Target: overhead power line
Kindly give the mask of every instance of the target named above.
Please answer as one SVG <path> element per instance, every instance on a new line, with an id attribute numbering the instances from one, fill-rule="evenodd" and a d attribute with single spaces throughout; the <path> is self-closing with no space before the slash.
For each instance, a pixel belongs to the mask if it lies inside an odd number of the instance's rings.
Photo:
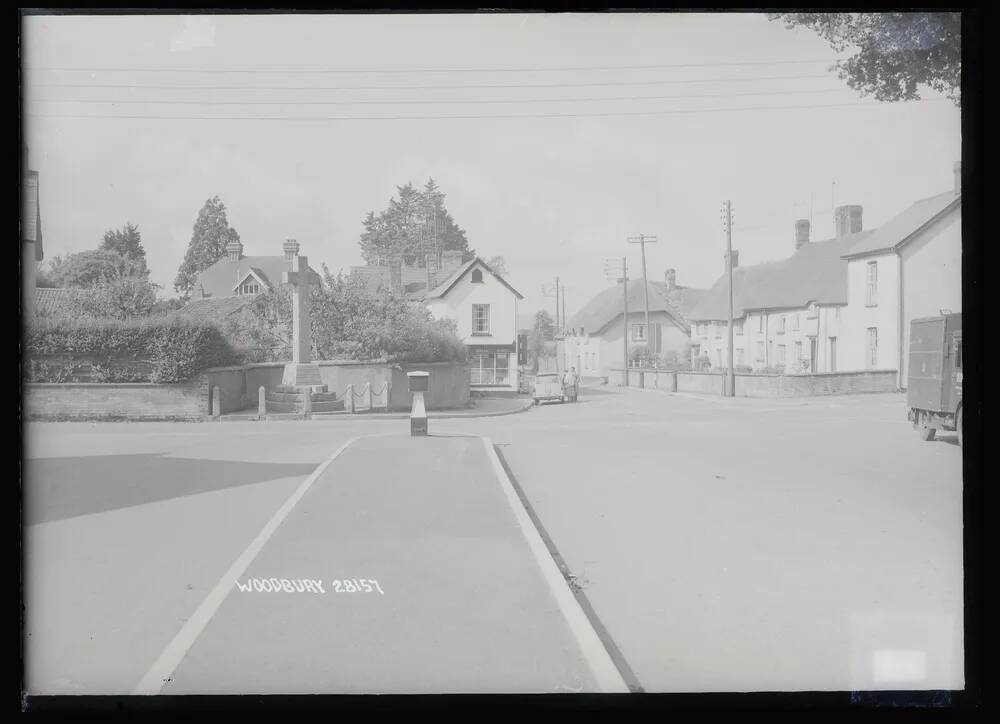
<path id="1" fill-rule="evenodd" d="M 725 113 L 749 111 L 771 111 L 865 106 L 872 107 L 887 107 L 888 104 L 876 102 L 856 102 L 831 104 L 741 107 L 709 109 L 680 109 L 644 111 L 585 113 L 518 114 L 512 115 L 378 116 L 175 116 L 88 114 L 50 114 L 28 113 L 29 117 L 43 118 L 88 119 L 183 120 L 316 121 L 371 121 L 394 120 L 451 120 L 565 118 L 631 116 L 718 113 Z"/>
<path id="2" fill-rule="evenodd" d="M 237 90 L 300 91 L 405 90 L 453 89 L 533 88 L 563 88 L 660 85 L 681 84 L 778 81 L 816 79 L 830 79 L 829 74 L 813 75 L 741 77 L 722 78 L 641 80 L 567 83 L 480 84 L 375 85 L 359 86 L 286 86 L 210 85 L 174 85 L 123 83 L 106 84 L 74 83 L 31 83 L 28 87 L 47 88 L 88 88 L 150 90 Z"/>
<path id="3" fill-rule="evenodd" d="M 308 105 L 370 105 L 483 104 L 544 103 L 580 102 L 611 102 L 653 100 L 679 100 L 688 99 L 811 94 L 837 92 L 845 92 L 846 88 L 799 90 L 675 95 L 671 96 L 627 96 L 568 98 L 496 99 L 435 99 L 371 100 L 325 101 L 243 101 L 140 99 L 34 99 L 36 103 L 95 103 L 115 105 L 130 104 L 203 105 L 207 106 L 230 105 L 285 105 L 289 106 Z"/>
<path id="4" fill-rule="evenodd" d="M 433 68 L 364 69 L 332 68 L 322 69 L 312 68 L 287 69 L 264 68 L 212 69 L 204 68 L 151 68 L 129 67 L 50 67 L 43 66 L 24 68 L 29 71 L 70 72 L 144 72 L 238 74 L 368 74 L 453 73 L 519 72 L 610 71 L 679 68 L 758 66 L 805 64 L 834 64 L 836 60 L 805 59 L 800 60 L 752 61 L 736 61 L 705 63 L 647 64 L 636 65 L 594 66 L 518 67 L 512 68 Z"/>

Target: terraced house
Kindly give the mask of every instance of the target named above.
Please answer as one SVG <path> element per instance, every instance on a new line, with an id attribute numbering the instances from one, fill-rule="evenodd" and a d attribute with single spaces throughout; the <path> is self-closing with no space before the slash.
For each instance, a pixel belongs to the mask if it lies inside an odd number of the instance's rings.
<path id="1" fill-rule="evenodd" d="M 795 221 L 794 251 L 786 260 L 733 268 L 734 368 L 802 373 L 825 373 L 868 370 L 895 370 L 899 388 L 905 388 L 909 322 L 914 318 L 938 314 L 943 309 L 961 312 L 961 196 L 960 165 L 955 164 L 953 189 L 916 202 L 877 229 L 863 230 L 862 206 L 842 206 L 835 209 L 835 238 L 821 241 L 810 241 L 808 220 Z M 714 368 L 727 365 L 727 335 L 728 281 L 724 273 L 692 313 L 692 357 L 707 356 Z"/>
<path id="2" fill-rule="evenodd" d="M 628 280 L 628 347 L 630 356 L 644 352 L 662 359 L 683 358 L 688 354 L 690 339 L 689 315 L 706 291 L 677 285 L 675 269 L 667 269 L 663 281 L 649 280 L 649 315 L 650 329 L 646 330 L 643 286 L 641 280 Z M 606 377 L 612 369 L 621 369 L 624 363 L 625 345 L 623 341 L 624 292 L 620 283 L 601 292 L 590 300 L 567 322 L 566 329 L 561 331 L 557 343 L 559 360 L 564 369 L 574 366 L 585 377 Z"/>

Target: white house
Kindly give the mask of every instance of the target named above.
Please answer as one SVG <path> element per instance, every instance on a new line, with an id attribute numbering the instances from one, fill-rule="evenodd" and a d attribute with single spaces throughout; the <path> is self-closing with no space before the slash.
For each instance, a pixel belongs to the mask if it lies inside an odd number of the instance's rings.
<path id="1" fill-rule="evenodd" d="M 667 269 L 662 282 L 652 280 L 648 281 L 650 330 L 646 330 L 644 305 L 645 297 L 641 279 L 629 281 L 628 347 L 630 356 L 647 350 L 653 355 L 666 358 L 686 358 L 690 344 L 690 328 L 686 317 L 706 290 L 677 286 L 675 269 Z M 624 292 L 620 283 L 599 293 L 571 317 L 558 339 L 558 358 L 561 369 L 573 367 L 584 377 L 605 377 L 610 370 L 621 369 L 624 363 L 625 346 L 623 339 Z"/>
<path id="2" fill-rule="evenodd" d="M 779 370 L 787 373 L 834 372 L 844 368 L 839 343 L 842 324 L 842 311 L 847 302 L 847 262 L 841 258 L 843 253 L 872 233 L 861 230 L 861 206 L 844 206 L 836 209 L 836 238 L 822 241 L 810 241 L 808 220 L 795 221 L 794 248 L 791 256 L 783 260 L 741 267 L 735 252 L 733 273 L 734 369 Z M 713 368 L 724 368 L 728 363 L 727 329 L 728 321 L 728 276 L 724 273 L 692 312 L 692 358 L 707 357 Z"/>
<path id="3" fill-rule="evenodd" d="M 458 334 L 468 348 L 472 390 L 517 391 L 519 386 L 517 359 L 518 303 L 524 297 L 481 259 L 476 257 L 459 266 L 452 274 L 423 297 L 424 303 L 434 318 L 455 320 Z"/>
<path id="4" fill-rule="evenodd" d="M 835 210 L 836 237 L 830 241 L 810 242 L 808 220 L 795 221 L 795 252 L 785 260 L 734 269 L 734 367 L 816 373 L 871 370 L 896 370 L 899 388 L 906 387 L 910 320 L 939 314 L 943 310 L 961 312 L 961 194 L 960 165 L 955 165 L 953 190 L 918 201 L 877 229 L 863 231 L 861 206 L 841 206 Z M 724 274 L 691 314 L 693 354 L 706 354 L 714 367 L 724 367 L 727 361 L 726 324 L 729 285 Z"/>
<path id="5" fill-rule="evenodd" d="M 916 202 L 845 253 L 847 263 L 848 303 L 844 313 L 843 356 L 850 369 L 891 368 L 899 370 L 898 386 L 905 389 L 908 371 L 909 326 L 912 319 L 938 315 L 943 310 L 957 313 L 962 311 L 961 167 L 957 163 L 954 168 L 954 184 L 951 190 Z"/>

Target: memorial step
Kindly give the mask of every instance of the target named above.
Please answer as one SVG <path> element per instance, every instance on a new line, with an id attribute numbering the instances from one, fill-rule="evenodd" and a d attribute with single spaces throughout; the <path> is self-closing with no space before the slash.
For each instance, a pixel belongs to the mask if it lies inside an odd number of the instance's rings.
<path id="1" fill-rule="evenodd" d="M 312 412 L 315 413 L 334 412 L 343 411 L 345 407 L 343 400 L 338 400 L 336 401 L 322 401 L 318 402 L 314 401 L 312 404 Z"/>
<path id="2" fill-rule="evenodd" d="M 273 392 L 291 394 L 302 394 L 305 389 L 309 389 L 315 394 L 328 393 L 328 386 L 324 384 L 310 385 L 286 385 L 282 384 L 275 387 Z"/>
<path id="3" fill-rule="evenodd" d="M 266 413 L 293 413 L 302 412 L 303 405 L 299 402 L 277 402 L 267 401 L 266 406 Z"/>

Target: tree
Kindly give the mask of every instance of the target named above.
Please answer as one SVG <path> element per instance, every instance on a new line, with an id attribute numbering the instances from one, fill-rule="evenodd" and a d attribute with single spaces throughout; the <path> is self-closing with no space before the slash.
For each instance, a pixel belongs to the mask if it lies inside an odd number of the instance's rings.
<path id="1" fill-rule="evenodd" d="M 91 288 L 81 301 L 81 306 L 86 316 L 104 319 L 109 318 L 126 320 L 149 315 L 157 301 L 157 286 L 149 282 L 145 276 L 137 275 L 104 281 Z"/>
<path id="2" fill-rule="evenodd" d="M 538 369 L 538 359 L 549 356 L 555 339 L 555 323 L 550 313 L 544 309 L 538 311 L 535 316 L 534 326 L 529 333 L 528 342 L 528 349 L 529 361 L 534 369 Z"/>
<path id="3" fill-rule="evenodd" d="M 461 361 L 465 359 L 465 349 L 452 323 L 432 319 L 425 307 L 410 304 L 405 298 L 391 294 L 370 295 L 358 277 L 331 274 L 324 266 L 325 285 L 312 287 L 310 296 L 312 353 L 316 359 L 386 359 L 394 361 Z M 283 288 L 275 292 L 258 295 L 253 301 L 228 320 L 225 333 L 235 346 L 243 349 L 250 359 L 255 361 L 288 359 L 290 352 L 292 310 L 289 290 Z"/>
<path id="4" fill-rule="evenodd" d="M 463 251 L 465 260 L 471 259 L 474 253 L 469 247 L 465 232 L 456 224 L 444 205 L 445 194 L 441 192 L 432 179 L 428 179 L 422 191 L 415 189 L 411 183 L 397 187 L 397 196 L 390 199 L 388 207 L 377 215 L 371 210 L 363 221 L 364 228 L 359 242 L 364 260 L 369 264 L 383 265 L 392 262 L 423 265 L 426 255 L 440 251 L 453 250 Z"/>
<path id="5" fill-rule="evenodd" d="M 129 221 L 120 229 L 112 229 L 105 232 L 100 250 L 113 251 L 128 259 L 139 262 L 145 267 L 146 261 L 146 253 L 141 242 L 141 234 L 138 228 Z"/>
<path id="6" fill-rule="evenodd" d="M 812 30 L 829 43 L 834 50 L 841 52 L 851 45 L 859 49 L 853 56 L 836 64 L 841 79 L 863 95 L 872 95 L 880 101 L 919 100 L 918 87 L 924 85 L 944 94 L 960 106 L 961 92 L 961 13 L 884 12 L 880 13 L 772 13 L 767 16 L 773 21 L 783 21 L 788 29 L 802 26 Z"/>
<path id="7" fill-rule="evenodd" d="M 506 279 L 508 275 L 508 273 L 503 256 L 494 256 L 487 261 L 487 265 L 499 276 Z"/>
<path id="8" fill-rule="evenodd" d="M 206 201 L 198 215 L 188 247 L 174 283 L 175 289 L 184 296 L 189 295 L 199 273 L 225 256 L 227 243 L 240 240 L 238 232 L 229 225 L 224 203 L 216 196 Z"/>
<path id="9" fill-rule="evenodd" d="M 63 257 L 57 256 L 52 259 L 47 275 L 49 284 L 62 288 L 90 288 L 96 285 L 129 277 L 148 277 L 148 271 L 144 261 L 139 262 L 125 257 L 114 251 L 98 249 L 79 252 Z"/>

